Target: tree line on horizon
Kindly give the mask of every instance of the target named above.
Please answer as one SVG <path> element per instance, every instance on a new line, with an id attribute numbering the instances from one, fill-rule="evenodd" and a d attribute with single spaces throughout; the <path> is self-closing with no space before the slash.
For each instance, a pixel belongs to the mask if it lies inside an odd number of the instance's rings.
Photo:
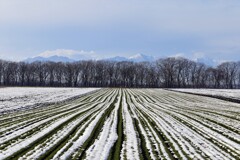
<path id="1" fill-rule="evenodd" d="M 30 63 L 24 62 L 16 62 L 0 60 L 0 86 L 38 86 L 61 87 L 125 87 L 148 88 L 226 88 L 231 89 L 240 87 L 240 62 L 225 62 L 215 67 L 208 66 L 202 63 L 198 63 L 194 61 L 184 58 L 171 57 L 171 58 L 160 59 L 153 62 L 131 62 L 125 61 L 121 62 L 107 61 L 81 61 L 69 63 L 57 62 L 42 62 L 38 61 Z"/>

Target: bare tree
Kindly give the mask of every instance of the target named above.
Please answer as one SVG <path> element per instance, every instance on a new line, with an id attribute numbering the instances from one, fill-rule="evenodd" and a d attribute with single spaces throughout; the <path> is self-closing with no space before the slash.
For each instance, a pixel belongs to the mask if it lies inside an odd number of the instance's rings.
<path id="1" fill-rule="evenodd" d="M 209 67 L 204 64 L 195 62 L 181 57 L 170 57 L 172 58 L 160 59 L 152 63 L 148 62 L 143 62 L 137 63 L 125 61 L 126 62 L 98 61 L 80 61 L 71 63 L 53 62 L 35 62 L 31 63 L 19 62 L 13 62 L 0 60 L 0 85 L 11 86 L 54 86 L 83 87 L 164 87 L 168 88 L 177 87 L 181 88 L 183 87 L 206 88 L 236 88 L 240 87 L 240 62 L 229 62 L 223 63 L 216 67 Z"/>
<path id="2" fill-rule="evenodd" d="M 25 83 L 26 79 L 25 81 L 27 69 L 28 65 L 24 62 L 21 62 L 18 64 L 19 66 L 18 65 L 19 69 L 19 75 L 20 83 L 22 86 L 27 85 Z"/>
<path id="3" fill-rule="evenodd" d="M 223 73 L 223 77 L 225 86 L 225 88 L 230 88 L 230 89 L 234 88 L 235 85 L 236 87 L 236 79 L 238 68 L 238 64 L 234 62 L 225 62 L 218 66 L 219 71 Z"/>
<path id="4" fill-rule="evenodd" d="M 175 86 L 175 80 L 174 82 L 176 75 L 176 71 L 175 73 L 176 65 L 176 59 L 174 58 L 169 58 L 165 59 L 161 59 L 157 61 L 157 64 L 159 68 L 159 71 L 161 75 L 160 75 L 163 79 L 164 87 L 171 88 Z"/>

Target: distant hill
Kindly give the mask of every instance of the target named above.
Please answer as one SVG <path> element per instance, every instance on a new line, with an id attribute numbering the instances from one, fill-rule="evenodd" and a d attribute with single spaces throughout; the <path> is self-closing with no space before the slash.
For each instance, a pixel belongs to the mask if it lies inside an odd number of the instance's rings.
<path id="1" fill-rule="evenodd" d="M 149 56 L 142 54 L 138 54 L 128 57 L 124 57 L 118 56 L 110 58 L 104 59 L 105 60 L 110 61 L 114 61 L 118 62 L 123 61 L 142 62 L 146 62 L 144 61 L 150 62 L 155 60 L 155 58 L 151 56 Z"/>
<path id="2" fill-rule="evenodd" d="M 139 62 L 149 61 L 147 62 L 152 61 L 156 60 L 155 59 L 154 57 L 142 54 L 137 54 L 128 58 L 130 61 Z"/>
<path id="3" fill-rule="evenodd" d="M 115 56 L 117 57 L 113 57 L 104 59 L 102 60 L 111 61 L 119 62 L 124 61 L 128 61 L 128 58 L 119 56 Z"/>
<path id="4" fill-rule="evenodd" d="M 61 56 L 54 55 L 56 56 L 45 57 L 37 56 L 38 57 L 29 58 L 23 61 L 30 63 L 37 61 L 45 62 L 49 61 L 56 62 L 72 62 L 76 61 L 67 57 Z"/>
<path id="5" fill-rule="evenodd" d="M 45 62 L 49 61 L 56 62 L 72 62 L 82 60 L 95 60 L 94 58 L 90 57 L 79 57 L 76 59 L 72 59 L 64 56 L 60 56 L 54 55 L 55 56 L 45 57 L 39 56 L 31 58 L 29 58 L 23 61 L 30 63 L 37 61 Z M 143 54 L 137 54 L 129 57 L 125 57 L 119 56 L 108 58 L 102 59 L 98 59 L 101 60 L 112 61 L 119 62 L 123 61 L 136 62 L 146 62 L 144 61 L 150 62 L 155 60 L 154 57 L 145 55 Z"/>
<path id="6" fill-rule="evenodd" d="M 31 63 L 37 61 L 45 62 L 49 61 L 56 62 L 64 62 L 64 63 L 68 62 L 72 62 L 82 60 L 97 60 L 90 56 L 89 57 L 85 56 L 77 57 L 73 59 L 69 58 L 70 57 L 62 56 L 55 55 L 53 56 L 48 57 L 36 56 L 38 57 L 29 58 L 23 61 L 26 62 Z M 98 59 L 101 60 L 118 62 L 126 61 L 131 62 L 151 62 L 156 60 L 157 59 L 152 56 L 150 56 L 142 54 L 138 54 L 128 57 L 119 56 L 111 57 L 112 58 Z M 217 66 L 217 61 L 216 63 L 213 59 L 207 58 L 200 58 L 193 60 L 199 63 L 203 63 L 209 66 Z"/>

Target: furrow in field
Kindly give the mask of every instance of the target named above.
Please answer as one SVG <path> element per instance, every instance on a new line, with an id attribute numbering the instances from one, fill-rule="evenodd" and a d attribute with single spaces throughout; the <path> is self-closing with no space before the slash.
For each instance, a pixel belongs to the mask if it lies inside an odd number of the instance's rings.
<path id="1" fill-rule="evenodd" d="M 63 151 L 64 150 L 61 150 L 55 155 L 53 159 L 57 158 L 61 159 L 65 159 L 69 158 L 73 159 L 77 159 L 82 156 L 85 156 L 85 152 L 92 140 L 93 141 L 95 138 L 96 135 L 97 137 L 99 133 L 105 119 L 111 112 L 114 108 L 114 107 L 116 96 L 115 94 L 113 98 L 112 96 L 112 100 L 109 104 L 105 104 L 105 108 L 104 106 L 103 108 L 91 122 L 88 126 L 84 128 L 84 132 L 73 141 L 71 143 L 69 147 L 68 145 L 68 148 Z"/>
<path id="2" fill-rule="evenodd" d="M 81 111 L 76 113 L 76 112 L 77 111 L 73 112 L 68 116 L 64 117 L 60 117 L 63 119 L 61 119 L 58 121 L 57 121 L 51 125 L 47 126 L 49 127 L 39 128 L 38 134 L 37 132 L 33 134 L 32 135 L 34 136 L 26 137 L 22 137 L 22 134 L 20 134 L 19 131 L 17 135 L 21 135 L 19 139 L 20 141 L 14 143 L 10 143 L 11 145 L 7 147 L 10 149 L 11 149 L 15 147 L 16 149 L 16 151 L 21 150 L 21 147 L 24 148 L 24 147 L 28 146 L 31 141 L 33 142 L 34 141 L 47 133 L 52 131 L 57 127 L 61 125 L 63 123 L 65 123 L 65 119 L 67 121 L 80 114 L 81 112 Z M 1 150 L 1 154 L 5 155 L 3 156 L 5 157 L 9 156 L 9 152 L 7 148 L 3 149 L 5 150 Z M 90 108 L 85 106 L 85 108 L 83 108 L 83 111 L 89 110 Z M 33 126 L 30 127 L 33 128 L 38 127 L 38 125 L 37 125 Z M 11 139 L 13 137 L 9 136 L 8 135 L 7 139 Z M 43 122 L 40 123 L 48 122 L 50 120 L 48 119 Z M 26 132 L 26 128 L 22 130 L 25 132 Z M 23 139 L 22 138 L 28 139 L 26 141 Z M 13 138 L 15 136 L 16 136 L 14 132 Z M 16 147 L 18 146 L 22 146 L 20 147 Z M 5 141 L 6 143 L 6 138 Z M 58 114 L 57 116 L 59 116 Z M 44 132 L 45 134 L 43 134 Z M 47 129 L 44 129 L 45 128 Z"/>
<path id="3" fill-rule="evenodd" d="M 118 113 L 119 108 L 121 100 L 121 95 L 119 95 L 118 100 L 113 111 L 109 117 L 105 120 L 104 125 L 101 132 L 99 136 L 95 141 L 89 148 L 86 152 L 86 159 L 92 160 L 96 159 L 107 159 L 111 149 L 118 138 L 117 131 Z"/>
<path id="4" fill-rule="evenodd" d="M 6 119 L 5 119 L 2 121 L 6 124 L 7 123 L 13 128 L 19 125 L 20 127 L 21 123 L 26 125 L 27 123 L 25 122 L 29 121 L 31 124 L 31 120 L 34 121 L 38 120 L 42 117 L 45 117 L 46 119 L 46 116 L 51 117 L 54 113 L 55 115 L 61 112 L 64 112 L 78 108 L 79 108 L 82 106 L 80 105 L 89 104 L 89 102 L 74 101 L 71 106 L 71 104 L 69 104 L 56 106 L 56 105 L 53 106 L 43 107 L 44 109 L 31 110 L 29 113 L 24 113 L 15 114 L 14 112 L 14 115 L 9 115 L 10 118 Z M 3 129 L 2 127 L 0 130 L 0 132 L 4 130 L 8 129 L 5 125 Z M 78 105 L 73 105 L 76 104 Z"/>
<path id="5" fill-rule="evenodd" d="M 123 115 L 122 100 L 123 98 L 122 93 L 122 89 L 120 89 L 119 92 L 122 95 L 119 97 L 119 101 L 118 103 L 119 107 L 117 115 L 118 116 L 117 129 L 116 127 L 117 135 L 118 137 L 116 141 L 113 145 L 110 151 L 107 159 L 110 160 L 114 159 L 119 160 L 120 160 L 121 157 L 120 156 L 122 148 L 123 140 L 124 136 L 123 129 L 123 117 L 122 113 Z"/>
<path id="6" fill-rule="evenodd" d="M 165 119 L 161 117 L 159 117 L 159 114 L 155 114 L 155 112 L 150 108 L 144 105 L 143 107 L 139 106 L 141 110 L 145 113 L 152 123 L 154 123 L 155 127 L 157 126 L 158 131 L 159 131 L 162 136 L 164 140 L 165 146 L 169 146 L 167 147 L 166 147 L 169 154 L 173 159 L 179 157 L 180 157 L 183 159 L 190 158 L 191 155 L 188 150 L 185 146 L 186 144 L 189 148 L 190 146 L 186 141 L 184 145 L 182 143 L 184 142 L 179 142 L 178 139 L 181 138 L 177 132 L 174 132 L 174 129 L 171 128 L 167 121 L 163 120 Z"/>
<path id="7" fill-rule="evenodd" d="M 137 135 L 136 130 L 134 126 L 133 118 L 129 111 L 129 107 L 126 100 L 126 94 L 124 91 L 122 103 L 123 111 L 123 115 L 124 133 L 124 140 L 122 146 L 121 155 L 121 159 L 126 159 L 124 158 L 131 159 L 138 159 L 140 158 L 139 147 L 139 141 Z"/>
<path id="8" fill-rule="evenodd" d="M 179 154 L 175 152 L 174 151 L 174 147 L 170 145 L 168 138 L 163 133 L 158 127 L 157 129 L 157 123 L 154 121 L 153 120 L 151 116 L 150 118 L 148 111 L 142 103 L 137 102 L 133 95 L 132 97 L 131 95 L 133 103 L 134 104 L 136 105 L 136 109 L 139 114 L 139 117 L 142 118 L 147 125 L 143 128 L 147 128 L 146 130 L 148 134 L 149 137 L 150 135 L 150 139 L 155 147 L 153 147 L 153 151 L 155 149 L 157 153 L 158 153 L 157 158 L 166 159 L 177 159 L 176 154 Z M 139 94 L 131 90 L 130 92 L 133 93 L 130 95 Z"/>
<path id="9" fill-rule="evenodd" d="M 72 100 L 54 104 L 46 104 L 39 107 L 31 107 L 21 110 L 5 113 L 0 115 L 0 160 L 29 159 L 43 159 L 47 160 L 54 159 L 71 159 L 75 160 L 80 159 L 106 159 L 110 160 L 114 159 L 118 160 L 123 159 L 150 159 L 155 160 L 160 159 L 167 160 L 184 159 L 182 160 L 195 159 L 203 160 L 206 159 L 238 159 L 240 156 L 240 104 L 228 102 L 222 100 L 159 89 L 102 89 L 84 95 Z"/>
<path id="10" fill-rule="evenodd" d="M 42 159 L 48 157 L 46 158 L 52 157 L 51 152 L 59 146 L 62 146 L 62 144 L 65 144 L 68 139 L 69 135 L 73 136 L 78 129 L 78 132 L 81 132 L 82 128 L 92 121 L 99 112 L 105 108 L 103 103 L 100 103 L 90 110 L 83 115 L 73 120 L 69 123 L 65 124 L 62 128 L 50 135 L 46 138 L 41 141 L 38 145 L 35 145 L 35 149 L 27 153 L 28 157 L 38 157 Z M 110 97 L 107 98 L 111 98 L 111 95 Z"/>
<path id="11" fill-rule="evenodd" d="M 160 115 L 163 114 L 162 118 L 164 118 L 165 117 L 166 119 L 167 115 L 164 115 L 163 113 L 166 111 L 162 110 L 160 112 L 159 110 L 154 110 L 154 112 L 157 112 Z M 174 119 L 170 119 L 165 121 L 169 121 L 169 122 L 172 122 L 173 121 L 174 122 L 175 120 Z M 150 104 L 146 101 L 145 105 Z M 179 128 L 175 128 L 173 131 L 173 132 Z M 148 110 L 151 110 L 152 109 L 152 107 L 151 108 L 148 108 Z M 187 130 L 190 130 L 188 128 L 185 128 L 185 131 L 187 129 Z M 171 114 L 171 112 L 169 112 L 168 114 Z M 153 117 L 153 116 L 150 116 L 150 117 Z M 174 127 L 175 124 L 174 125 L 172 125 Z M 158 108 L 160 109 L 161 107 Z M 184 139 L 182 139 L 184 141 Z M 187 146 L 187 144 L 185 144 Z M 168 108 L 168 107 L 167 107 Z M 175 108 L 176 109 L 176 108 Z M 176 122 L 175 123 L 176 123 Z M 181 123 L 180 123 L 181 124 Z M 170 124 L 169 125 L 170 125 Z M 185 152 L 185 151 L 184 151 Z"/>
<path id="12" fill-rule="evenodd" d="M 2 121 L 3 123 L 0 123 L 0 127 L 1 127 L 0 131 L 0 135 L 2 131 L 12 128 L 12 129 L 15 127 L 19 127 L 23 128 L 24 125 L 28 125 L 27 121 L 28 122 L 31 124 L 31 123 L 41 120 L 41 116 L 42 117 L 45 119 L 52 116 L 57 114 L 61 112 L 65 112 L 78 107 L 80 106 L 89 103 L 84 101 L 82 102 L 78 100 L 79 101 L 74 101 L 75 104 L 79 104 L 77 105 L 72 105 L 68 104 L 64 105 L 56 105 L 44 107 L 40 109 L 41 108 L 31 111 L 33 110 L 31 110 L 26 113 L 25 112 L 15 113 L 12 116 L 11 114 L 7 117 L 9 118 L 5 118 L 2 120 L 0 120 L 0 122 Z M 101 94 L 101 92 L 97 91 L 100 92 L 97 94 Z M 89 96 L 88 96 L 86 97 L 91 97 Z M 23 126 L 20 125 L 22 124 Z"/>
<path id="13" fill-rule="evenodd" d="M 44 140 L 40 143 L 34 147 L 34 149 L 24 154 L 25 155 L 20 158 L 24 159 L 28 157 L 29 158 L 42 158 L 47 156 L 51 150 L 61 143 L 64 138 L 69 137 L 70 133 L 74 132 L 76 128 L 80 128 L 77 130 L 81 131 L 81 127 L 88 124 L 88 121 L 90 121 L 100 112 L 97 110 L 92 110 L 92 112 L 89 112 L 76 119 L 70 123 L 69 123 L 65 125 L 59 130 L 53 134 L 49 136 L 48 137 L 48 138 Z M 95 108 L 103 107 L 103 105 L 99 105 L 100 106 Z M 86 120 L 87 118 L 88 120 L 87 122 Z"/>
<path id="14" fill-rule="evenodd" d="M 171 115 L 180 121 L 185 125 L 187 125 L 191 128 L 194 128 L 194 131 L 200 134 L 210 140 L 215 146 L 219 148 L 218 151 L 227 155 L 226 151 L 230 153 L 233 157 L 238 157 L 237 154 L 238 154 L 240 150 L 237 148 L 240 148 L 238 142 L 235 142 L 230 139 L 230 138 L 223 135 L 214 130 L 210 127 L 204 125 L 198 121 L 198 122 L 185 116 L 183 116 L 180 114 L 175 113 L 171 113 Z M 207 135 L 209 136 L 204 136 Z M 225 149 L 225 154 L 224 152 Z"/>
<path id="15" fill-rule="evenodd" d="M 19 151 L 26 147 L 27 147 L 31 144 L 32 144 L 36 141 L 42 137 L 46 136 L 46 135 L 52 131 L 54 131 L 63 124 L 66 123 L 72 119 L 82 113 L 75 113 L 65 117 L 61 117 L 61 119 L 44 128 L 39 129 L 39 131 L 31 136 L 24 138 L 26 139 L 21 140 L 20 137 L 18 142 L 17 143 L 13 143 L 9 146 L 3 150 L 1 154 L 3 154 L 7 157 L 14 153 L 12 153 L 12 149 L 14 149 L 15 152 Z M 49 119 L 45 120 L 48 121 L 48 120 Z M 21 135 L 20 132 L 19 134 Z"/>
<path id="16" fill-rule="evenodd" d="M 156 141 L 156 133 L 154 132 L 152 128 L 146 120 L 146 119 L 137 108 L 138 108 L 138 103 L 136 103 L 135 99 L 132 99 L 132 94 L 130 93 L 128 93 L 128 103 L 130 107 L 129 107 L 133 115 L 140 138 L 140 147 L 142 152 L 143 158 L 144 159 L 157 159 L 162 158 L 163 160 L 163 153 L 167 153 L 165 151 L 163 152 L 160 150 L 158 140 L 160 141 L 158 138 Z"/>
<path id="17" fill-rule="evenodd" d="M 218 133 L 211 131 L 212 134 L 217 135 L 221 137 L 223 137 L 221 138 L 229 143 L 232 143 L 230 145 L 226 145 L 231 148 L 233 148 L 230 146 L 236 146 L 236 143 L 234 144 L 235 143 L 228 140 L 224 139 L 226 138 L 224 137 L 223 136 L 218 134 Z M 205 128 L 204 132 L 205 130 L 204 134 L 209 133 L 205 131 L 208 130 L 209 131 L 211 130 L 207 128 L 209 127 L 202 127 L 204 130 Z M 172 113 L 170 111 L 169 114 L 170 114 L 174 113 L 173 110 L 174 111 L 173 109 Z M 233 152 L 238 150 L 235 149 L 231 151 L 233 151 Z M 216 138 L 216 142 L 218 142 L 218 138 Z M 222 145 L 221 140 L 219 143 Z M 180 110 L 176 108 L 175 108 L 175 110 Z M 169 106 L 166 108 L 171 108 Z M 182 122 L 184 124 L 187 122 Z M 233 156 L 236 154 L 232 154 Z M 185 117 L 183 118 L 186 118 L 186 114 Z M 163 112 L 162 110 L 161 113 Z M 218 144 L 217 146 L 219 146 Z"/>

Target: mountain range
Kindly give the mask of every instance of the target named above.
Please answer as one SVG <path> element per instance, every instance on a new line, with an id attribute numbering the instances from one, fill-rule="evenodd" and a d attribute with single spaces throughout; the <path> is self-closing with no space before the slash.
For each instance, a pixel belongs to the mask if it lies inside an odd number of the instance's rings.
<path id="1" fill-rule="evenodd" d="M 116 62 L 125 61 L 140 62 L 146 62 L 144 61 L 150 62 L 156 60 L 156 58 L 154 58 L 154 57 L 142 54 L 138 54 L 128 57 L 124 57 L 118 56 L 110 58 L 105 59 L 103 60 L 112 61 L 118 61 Z"/>
<path id="2" fill-rule="evenodd" d="M 109 58 L 101 59 L 96 59 L 92 57 L 87 58 L 89 59 L 84 58 L 72 59 L 64 56 L 60 56 L 56 55 L 47 57 L 37 56 L 38 57 L 29 58 L 23 61 L 30 63 L 31 63 L 35 61 L 48 62 L 46 61 L 59 62 L 71 62 L 83 60 L 97 60 L 114 61 L 118 62 L 123 61 L 138 62 L 142 62 L 146 61 L 150 62 L 155 60 L 155 58 L 154 57 L 142 54 L 137 54 L 129 57 L 117 56 Z"/>
<path id="3" fill-rule="evenodd" d="M 59 62 L 73 62 L 83 60 L 99 60 L 112 61 L 119 62 L 123 61 L 134 62 L 152 62 L 158 58 L 155 58 L 155 57 L 142 54 L 137 54 L 129 57 L 119 56 L 118 56 L 102 59 L 97 59 L 93 57 L 89 56 L 89 57 L 84 56 L 80 56 L 76 58 L 70 58 L 65 56 L 61 56 L 55 55 L 47 57 L 39 56 L 31 58 L 24 60 L 26 62 L 31 63 L 35 61 L 48 62 L 46 61 Z M 208 58 L 198 58 L 193 60 L 200 63 L 203 63 L 209 66 L 217 66 L 218 64 L 217 62 L 212 59 Z"/>
<path id="4" fill-rule="evenodd" d="M 29 58 L 23 61 L 30 63 L 37 61 L 44 62 L 50 61 L 55 62 L 72 62 L 76 61 L 67 57 L 54 55 L 55 56 L 46 57 L 36 56 L 38 57 Z"/>

